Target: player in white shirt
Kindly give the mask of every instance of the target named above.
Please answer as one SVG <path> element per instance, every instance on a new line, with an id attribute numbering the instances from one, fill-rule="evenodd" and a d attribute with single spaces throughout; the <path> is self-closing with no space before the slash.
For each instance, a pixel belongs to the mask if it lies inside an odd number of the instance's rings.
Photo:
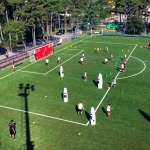
<path id="1" fill-rule="evenodd" d="M 61 62 L 61 57 L 59 55 L 57 59 L 57 64 L 60 64 Z"/>
<path id="2" fill-rule="evenodd" d="M 87 73 L 88 72 L 84 72 L 83 77 L 84 81 L 87 81 L 88 78 Z"/>
<path id="3" fill-rule="evenodd" d="M 80 64 L 83 64 L 84 62 L 84 58 L 82 57 L 80 57 Z"/>
<path id="4" fill-rule="evenodd" d="M 81 103 L 78 103 L 76 107 L 77 108 L 76 111 L 77 109 L 77 114 L 80 114 L 80 116 L 83 112 L 84 108 L 83 103 L 79 102 Z"/>
<path id="5" fill-rule="evenodd" d="M 111 84 L 111 87 L 115 87 L 117 83 L 116 82 L 116 78 L 114 79 L 113 80 Z"/>
<path id="6" fill-rule="evenodd" d="M 127 57 L 126 53 L 125 55 L 124 53 L 124 59 L 128 58 Z"/>
<path id="7" fill-rule="evenodd" d="M 114 57 L 114 53 L 111 53 L 111 57 L 110 55 L 111 59 L 114 59 L 115 55 Z"/>
<path id="8" fill-rule="evenodd" d="M 85 59 L 85 56 L 84 51 L 81 56 L 82 57 Z"/>
<path id="9" fill-rule="evenodd" d="M 16 69 L 14 64 L 12 64 L 12 71 L 16 72 L 15 71 L 15 69 Z"/>
<path id="10" fill-rule="evenodd" d="M 107 116 L 110 117 L 112 116 L 112 109 L 111 104 L 108 104 L 106 109 L 107 113 Z"/>
<path id="11" fill-rule="evenodd" d="M 123 72 L 125 71 L 125 63 L 121 63 L 120 66 L 120 71 Z"/>
<path id="12" fill-rule="evenodd" d="M 108 59 L 106 57 L 103 62 L 105 64 L 109 63 L 108 62 Z"/>
<path id="13" fill-rule="evenodd" d="M 49 59 L 47 57 L 45 60 L 45 64 L 48 65 L 49 61 Z"/>

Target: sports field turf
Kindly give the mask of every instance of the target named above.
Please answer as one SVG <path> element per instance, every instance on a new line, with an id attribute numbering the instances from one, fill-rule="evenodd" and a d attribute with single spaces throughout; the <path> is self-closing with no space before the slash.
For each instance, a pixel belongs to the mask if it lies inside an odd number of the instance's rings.
<path id="1" fill-rule="evenodd" d="M 34 150 L 150 150 L 150 106 L 149 93 L 150 83 L 149 79 L 150 73 L 150 52 L 148 49 L 140 48 L 140 45 L 147 45 L 149 39 L 139 38 L 116 37 L 86 36 L 55 48 L 55 54 L 49 57 L 49 64 L 47 67 L 44 60 L 36 63 L 32 63 L 28 60 L 18 66 L 14 73 L 8 68 L 0 71 L 0 130 L 0 149 L 5 150 L 23 150 L 27 148 L 27 142 L 30 140 L 34 146 Z M 90 112 L 91 105 L 96 109 L 97 125 L 92 127 L 88 122 L 86 115 L 78 116 L 75 110 L 75 105 L 79 102 L 83 102 L 86 112 Z M 13 118 L 17 124 L 17 133 L 16 140 L 12 140 L 9 136 L 8 127 L 8 122 Z M 25 96 L 20 96 L 20 93 L 25 92 L 19 89 L 19 84 L 27 84 L 34 85 L 34 91 L 30 91 L 26 97 L 28 104 L 25 103 Z M 118 65 L 121 60 L 121 57 L 125 54 L 127 54 L 127 60 L 126 72 L 118 74 Z M 60 64 L 59 66 L 56 62 L 58 56 L 62 57 L 65 75 L 64 79 L 61 79 L 58 73 Z M 103 89 L 98 89 L 95 83 L 98 73 L 102 73 L 104 81 Z M 111 103 L 113 110 L 112 118 L 107 118 L 104 112 L 108 103 Z M 69 103 L 64 103 L 62 97 L 63 87 L 68 87 L 69 99 Z M 110 89 L 108 88 L 109 84 L 116 75 L 118 79 L 116 87 Z M 103 64 L 102 62 L 105 57 L 110 58 L 110 53 L 114 53 L 115 57 L 107 64 Z M 79 59 L 82 53 L 83 50 L 86 57 L 86 61 L 84 65 L 79 64 Z M 88 81 L 83 81 L 82 76 L 85 70 L 88 75 Z M 94 50 L 99 46 L 102 50 L 98 53 Z M 26 109 L 28 109 L 28 113 L 24 113 Z M 109 51 L 105 50 L 108 46 Z M 25 118 L 26 115 L 30 118 Z"/>

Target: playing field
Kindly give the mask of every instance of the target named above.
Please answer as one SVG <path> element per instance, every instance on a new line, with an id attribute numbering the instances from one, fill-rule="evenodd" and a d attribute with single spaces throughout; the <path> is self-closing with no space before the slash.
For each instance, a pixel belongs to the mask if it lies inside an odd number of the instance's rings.
<path id="1" fill-rule="evenodd" d="M 49 57 L 49 64 L 45 66 L 45 60 L 34 63 L 32 63 L 28 60 L 18 65 L 15 72 L 11 72 L 11 67 L 0 71 L 0 146 L 0 150 L 23 150 L 29 148 L 30 142 L 32 143 L 34 150 L 149 150 L 150 146 L 150 101 L 149 97 L 150 79 L 150 50 L 142 48 L 140 48 L 140 45 L 147 45 L 149 39 L 139 38 L 116 37 L 86 36 L 63 45 L 57 47 L 53 55 Z M 9 138 L 8 123 L 12 118 L 17 124 L 17 133 L 16 140 Z M 89 124 L 87 115 L 90 111 L 92 105 L 96 110 L 97 123 L 95 127 Z M 127 54 L 127 63 L 125 72 L 121 74 L 118 70 L 118 67 L 122 59 L 125 54 Z M 75 105 L 79 102 L 84 103 L 85 112 L 82 116 L 78 116 L 75 109 Z M 98 89 L 96 83 L 98 73 L 102 73 L 104 82 L 103 89 Z M 107 118 L 104 110 L 109 102 L 112 106 L 112 118 Z M 62 93 L 65 86 L 68 90 L 69 98 L 69 103 L 63 103 Z M 63 79 L 61 79 L 58 72 L 60 65 L 63 65 L 65 75 Z M 117 86 L 113 88 L 109 88 L 109 83 L 116 77 L 117 79 Z M 33 90 L 20 89 L 20 84 L 34 86 Z M 82 66 L 79 62 L 80 57 L 84 50 L 86 60 Z M 84 81 L 82 77 L 85 70 L 88 75 L 88 80 Z M 57 64 L 57 57 L 59 56 L 63 59 L 61 64 Z M 104 57 L 109 59 L 108 64 L 103 64 Z M 101 52 L 96 52 L 96 48 L 101 48 Z M 114 58 L 110 60 L 111 54 L 114 54 Z"/>

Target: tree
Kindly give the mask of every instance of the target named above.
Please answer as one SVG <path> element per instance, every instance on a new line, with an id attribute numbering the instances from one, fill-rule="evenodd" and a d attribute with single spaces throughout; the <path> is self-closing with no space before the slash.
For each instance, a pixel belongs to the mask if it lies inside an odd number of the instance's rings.
<path id="1" fill-rule="evenodd" d="M 24 33 L 24 29 L 25 27 L 24 22 L 20 21 L 8 21 L 10 22 L 5 25 L 3 31 L 4 29 L 5 37 L 5 41 L 7 41 L 9 40 L 9 37 L 7 36 L 10 32 L 12 39 L 11 37 L 11 42 L 10 40 L 11 44 L 9 46 L 10 50 L 12 46 L 17 46 L 15 45 L 19 42 L 22 42 L 23 41 L 22 36 Z M 9 42 L 5 42 L 7 43 Z M 6 46 L 8 46 L 7 44 Z"/>
<path id="2" fill-rule="evenodd" d="M 114 0 L 115 4 L 115 9 L 114 7 L 115 12 L 118 12 L 124 14 L 126 17 L 126 22 L 124 26 L 125 28 L 126 33 L 134 33 L 133 32 L 134 31 L 140 30 L 140 32 L 136 32 L 136 33 L 140 33 L 142 30 L 141 29 L 142 26 L 144 28 L 141 17 L 146 8 L 148 4 L 148 0 Z M 137 22 L 138 26 L 134 25 L 135 22 L 135 25 Z M 132 27 L 133 29 L 130 28 Z M 130 31 L 132 30 L 132 32 Z"/>

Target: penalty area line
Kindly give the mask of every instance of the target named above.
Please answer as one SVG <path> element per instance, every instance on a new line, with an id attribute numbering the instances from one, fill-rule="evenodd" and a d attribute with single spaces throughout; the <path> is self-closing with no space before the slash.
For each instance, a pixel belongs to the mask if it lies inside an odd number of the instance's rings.
<path id="1" fill-rule="evenodd" d="M 123 43 L 109 42 L 94 42 L 86 40 L 82 43 L 97 43 L 98 45 L 98 43 L 102 44 L 106 44 L 119 45 L 132 46 L 136 45 L 134 44 L 129 44 Z"/>
<path id="2" fill-rule="evenodd" d="M 28 111 L 23 110 L 10 107 L 0 105 L 0 109 L 1 108 L 7 109 L 20 112 L 25 113 L 27 113 L 38 116 L 52 119 L 61 121 L 66 122 L 73 124 L 75 124 L 83 126 L 88 126 L 86 124 L 74 121 L 68 120 L 61 118 L 51 116 L 39 113 Z"/>

